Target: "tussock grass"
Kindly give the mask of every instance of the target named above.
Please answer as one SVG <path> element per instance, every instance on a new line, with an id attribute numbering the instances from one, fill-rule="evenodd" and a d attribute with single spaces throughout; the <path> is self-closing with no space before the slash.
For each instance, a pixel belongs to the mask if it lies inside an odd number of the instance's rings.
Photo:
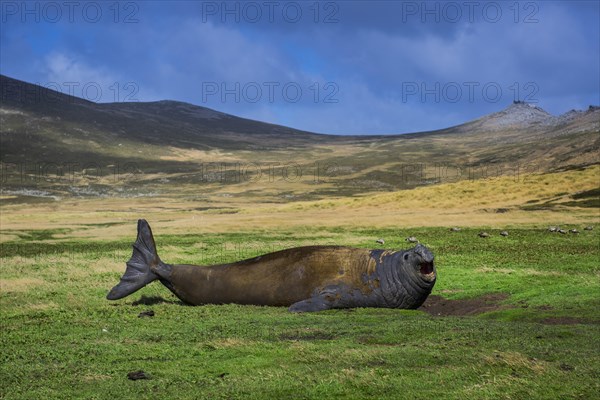
<path id="1" fill-rule="evenodd" d="M 389 208 L 407 208 L 412 210 L 425 209 L 439 209 L 443 210 L 456 209 L 460 210 L 469 209 L 475 210 L 484 207 L 517 207 L 528 202 L 535 201 L 555 200 L 559 198 L 569 198 L 577 193 L 597 188 L 600 178 L 600 166 L 594 166 L 581 170 L 576 170 L 554 173 L 519 176 L 504 176 L 488 179 L 468 180 L 382 194 L 374 194 L 352 198 L 332 199 L 308 202 L 288 205 L 289 208 L 300 210 L 312 208 L 333 208 L 345 206 L 351 208 L 372 207 L 376 206 L 384 209 Z"/>

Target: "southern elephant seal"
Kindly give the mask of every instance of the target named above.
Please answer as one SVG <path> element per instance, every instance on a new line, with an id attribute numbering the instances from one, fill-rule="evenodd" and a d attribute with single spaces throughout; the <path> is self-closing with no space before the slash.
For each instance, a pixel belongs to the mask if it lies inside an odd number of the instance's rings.
<path id="1" fill-rule="evenodd" d="M 133 254 L 120 281 L 107 295 L 107 299 L 116 300 L 131 294 L 155 280 L 159 280 L 181 300 L 192 305 L 231 303 L 276 306 L 289 306 L 289 311 L 300 312 L 318 311 L 335 308 L 376 307 L 416 309 L 423 303 L 433 288 L 436 278 L 433 255 L 424 245 L 418 245 L 412 249 L 398 251 L 361 249 L 338 246 L 315 246 L 292 248 L 233 263 L 212 266 L 172 265 L 162 262 L 158 255 L 150 226 L 145 220 L 139 220 L 137 241 L 133 244 Z"/>

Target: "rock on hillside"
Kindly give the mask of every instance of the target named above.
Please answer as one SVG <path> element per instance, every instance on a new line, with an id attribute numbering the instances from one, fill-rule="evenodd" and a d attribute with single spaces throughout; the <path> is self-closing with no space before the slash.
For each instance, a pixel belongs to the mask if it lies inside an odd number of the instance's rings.
<path id="1" fill-rule="evenodd" d="M 472 121 L 456 127 L 458 131 L 489 131 L 512 130 L 526 129 L 531 130 L 539 129 L 546 130 L 571 124 L 583 125 L 581 130 L 598 129 L 600 126 L 600 107 L 596 106 L 590 106 L 586 111 L 578 110 L 571 110 L 557 117 L 549 113 L 537 105 L 520 101 L 517 101 L 501 111 L 489 114 Z M 581 129 L 575 129 L 576 132 Z"/>

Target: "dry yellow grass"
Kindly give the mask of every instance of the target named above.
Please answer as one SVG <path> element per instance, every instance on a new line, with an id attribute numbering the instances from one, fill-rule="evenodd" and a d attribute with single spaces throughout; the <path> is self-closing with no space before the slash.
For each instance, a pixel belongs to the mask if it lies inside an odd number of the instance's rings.
<path id="1" fill-rule="evenodd" d="M 216 195 L 204 200 L 190 200 L 174 197 L 68 199 L 50 203 L 5 205 L 0 215 L 1 241 L 15 240 L 15 232 L 46 229 L 66 229 L 65 233 L 55 233 L 54 238 L 59 239 L 67 237 L 104 239 L 131 238 L 135 231 L 135 221 L 139 218 L 147 218 L 159 233 L 194 233 L 250 231 L 258 229 L 271 230 L 321 226 L 326 227 L 337 226 L 356 227 L 373 226 L 386 227 L 449 226 L 485 226 L 496 227 L 516 225 L 581 224 L 600 222 L 600 215 L 597 208 L 569 208 L 550 210 L 525 211 L 520 207 L 530 201 L 551 201 L 559 203 L 575 193 L 598 188 L 600 180 L 600 165 L 583 170 L 516 177 L 510 176 L 491 179 L 441 184 L 390 193 L 375 193 L 354 198 L 342 197 L 325 200 L 276 204 L 264 203 L 260 196 L 249 198 L 242 196 L 225 197 Z M 269 186 L 257 185 L 256 190 L 267 190 Z M 509 210 L 498 214 L 497 209 Z"/>
<path id="2" fill-rule="evenodd" d="M 228 162 L 241 162 L 242 159 L 230 152 L 226 152 L 218 150 L 210 150 L 210 151 L 191 149 L 185 149 L 174 147 L 168 147 L 172 154 L 173 155 L 165 156 L 161 156 L 160 159 L 164 160 L 188 162 L 206 163 L 207 162 L 217 162 L 221 163 Z"/>
<path id="3" fill-rule="evenodd" d="M 214 340 L 209 343 L 215 348 L 218 349 L 237 347 L 243 347 L 256 345 L 256 342 L 251 340 L 246 339 L 234 338 L 224 338 L 222 339 Z"/>
<path id="4" fill-rule="evenodd" d="M 0 279 L 0 292 L 5 293 L 26 292 L 36 287 L 46 284 L 47 283 L 43 280 L 35 278 L 17 278 L 13 279 Z"/>
<path id="5" fill-rule="evenodd" d="M 527 357 L 518 352 L 502 352 L 498 351 L 491 355 L 484 355 L 483 358 L 486 363 L 494 365 L 503 364 L 515 369 L 526 369 L 538 374 L 543 373 L 548 366 L 548 363 L 542 360 L 538 360 L 534 358 Z"/>
<path id="6" fill-rule="evenodd" d="M 289 205 L 292 209 L 321 208 L 332 208 L 346 206 L 353 208 L 359 208 L 375 206 L 380 207 L 390 206 L 393 208 L 402 207 L 416 210 L 421 209 L 476 209 L 480 207 L 507 207 L 520 205 L 532 200 L 546 200 L 560 195 L 576 193 L 597 188 L 600 183 L 600 166 L 594 166 L 584 170 L 535 175 L 517 176 L 504 176 L 491 179 L 468 180 L 383 194 L 376 194 L 350 199 L 324 200 Z"/>

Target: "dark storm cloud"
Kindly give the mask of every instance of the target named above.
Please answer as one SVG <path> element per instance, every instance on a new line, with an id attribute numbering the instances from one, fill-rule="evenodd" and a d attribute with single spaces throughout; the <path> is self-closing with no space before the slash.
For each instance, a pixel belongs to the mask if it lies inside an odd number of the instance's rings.
<path id="1" fill-rule="evenodd" d="M 63 10 L 62 18 L 49 22 L 50 10 L 42 11 L 45 3 L 28 2 L 29 14 L 18 10 L 22 2 L 2 2 L 2 12 L 0 68 L 3 74 L 34 82 L 80 82 L 79 90 L 88 82 L 97 82 L 102 89 L 101 101 L 177 99 L 239 115 L 309 130 L 333 133 L 393 133 L 441 128 L 501 109 L 515 99 L 534 101 L 554 114 L 600 102 L 599 7 L 597 2 L 510 2 L 343 2 L 158 2 L 84 3 L 70 16 Z M 101 18 L 92 18 L 95 5 L 90 5 L 86 16 L 82 11 L 85 4 L 96 4 L 102 11 Z"/>

